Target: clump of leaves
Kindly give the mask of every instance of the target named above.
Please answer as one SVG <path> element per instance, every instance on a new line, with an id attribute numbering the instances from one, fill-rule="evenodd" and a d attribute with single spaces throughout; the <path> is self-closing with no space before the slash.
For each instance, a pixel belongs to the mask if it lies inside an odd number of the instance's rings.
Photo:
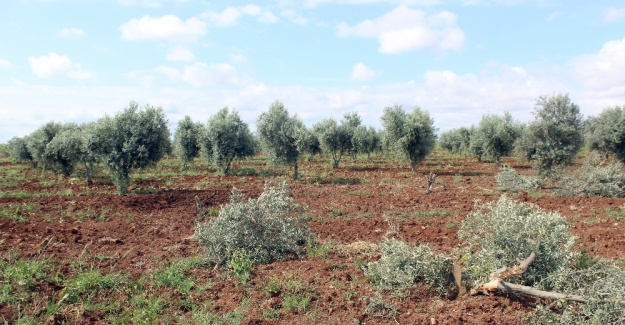
<path id="1" fill-rule="evenodd" d="M 554 193 L 560 196 L 587 196 L 591 197 L 595 196 L 606 197 L 625 197 L 625 169 L 620 161 L 614 161 L 607 163 L 601 158 L 599 154 L 592 152 L 584 161 L 581 169 L 576 173 L 572 175 L 561 178 L 561 188 Z"/>
<path id="2" fill-rule="evenodd" d="M 208 262 L 220 265 L 229 265 L 236 251 L 243 252 L 253 252 L 252 258 L 255 263 L 268 263 L 275 260 L 283 260 L 290 257 L 301 257 L 305 251 L 306 244 L 312 240 L 312 234 L 302 216 L 305 209 L 296 203 L 293 198 L 289 196 L 290 191 L 285 182 L 268 181 L 265 185 L 263 193 L 256 199 L 249 199 L 245 201 L 244 195 L 240 190 L 233 188 L 230 203 L 222 206 L 218 216 L 198 225 L 195 230 L 195 236 L 206 248 L 206 258 Z"/>
<path id="3" fill-rule="evenodd" d="M 494 176 L 496 180 L 498 189 L 503 191 L 510 192 L 515 192 L 521 190 L 532 190 L 539 189 L 543 186 L 540 178 L 531 176 L 527 176 L 519 175 L 514 169 L 509 166 L 505 166 L 501 168 L 501 172 Z"/>
<path id="4" fill-rule="evenodd" d="M 386 289 L 404 289 L 420 281 L 424 281 L 430 284 L 439 292 L 445 292 L 451 289 L 449 276 L 452 268 L 452 258 L 443 254 L 435 254 L 430 247 L 426 245 L 412 246 L 395 238 L 391 238 L 380 243 L 379 247 L 382 257 L 377 261 L 368 263 L 364 268 L 364 272 L 371 282 L 377 284 Z"/>
<path id="5" fill-rule="evenodd" d="M 532 252 L 536 252 L 536 260 L 531 266 L 520 278 L 517 283 L 530 286 L 539 282 L 554 272 L 570 266 L 577 254 L 571 251 L 575 241 L 575 237 L 569 233 L 570 226 L 564 217 L 556 213 L 542 211 L 537 206 L 527 203 L 516 202 L 504 195 L 496 202 L 491 202 L 476 207 L 476 211 L 468 215 L 461 225 L 457 235 L 465 241 L 466 245 L 461 251 L 464 266 L 463 273 L 470 286 L 477 284 L 488 282 L 492 271 L 505 266 L 512 266 L 518 264 L 517 260 L 522 260 L 528 257 Z"/>

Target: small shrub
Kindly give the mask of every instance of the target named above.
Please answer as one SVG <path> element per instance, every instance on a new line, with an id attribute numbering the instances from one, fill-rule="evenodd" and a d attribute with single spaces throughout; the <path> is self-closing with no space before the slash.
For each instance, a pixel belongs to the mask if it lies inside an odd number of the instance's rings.
<path id="1" fill-rule="evenodd" d="M 254 253 L 249 251 L 241 250 L 235 250 L 233 253 L 228 265 L 231 270 L 236 278 L 244 285 L 251 276 L 254 263 Z"/>
<path id="2" fill-rule="evenodd" d="M 404 289 L 420 281 L 424 281 L 432 285 L 440 292 L 445 292 L 451 288 L 449 285 L 449 277 L 452 266 L 452 259 L 448 256 L 441 254 L 436 255 L 427 245 L 412 246 L 401 241 L 391 238 L 382 242 L 379 246 L 382 256 L 379 261 L 368 263 L 364 268 L 364 272 L 371 282 L 377 284 L 386 289 Z"/>
<path id="3" fill-rule="evenodd" d="M 492 271 L 505 266 L 512 266 L 517 265 L 517 261 L 527 258 L 532 252 L 536 252 L 536 260 L 520 278 L 517 283 L 530 286 L 536 284 L 554 272 L 571 265 L 577 254 L 571 251 L 575 241 L 575 237 L 569 233 L 569 225 L 566 218 L 556 213 L 544 212 L 533 204 L 516 202 L 503 195 L 497 202 L 491 202 L 476 207 L 476 211 L 468 215 L 463 222 L 458 232 L 458 236 L 466 242 L 462 256 L 464 267 L 463 275 L 470 286 L 488 282 Z"/>
<path id="4" fill-rule="evenodd" d="M 236 251 L 242 251 L 253 252 L 253 260 L 257 263 L 268 263 L 275 260 L 283 260 L 290 257 L 300 257 L 305 251 L 305 246 L 312 238 L 312 234 L 302 218 L 304 208 L 295 203 L 294 199 L 288 196 L 290 191 L 285 182 L 276 183 L 270 181 L 265 184 L 264 190 L 258 199 L 250 199 L 246 202 L 241 191 L 235 188 L 233 189 L 230 203 L 222 206 L 218 216 L 198 225 L 195 230 L 195 237 L 206 246 L 206 260 L 211 263 L 229 265 Z"/>
<path id="5" fill-rule="evenodd" d="M 625 169 L 620 161 L 613 161 L 607 164 L 597 153 L 591 153 L 584 161 L 581 169 L 573 175 L 563 177 L 561 180 L 561 186 L 554 194 L 561 196 L 587 196 L 592 197 L 596 196 L 605 197 L 625 197 Z"/>
<path id="6" fill-rule="evenodd" d="M 385 300 L 383 298 L 379 292 L 376 292 L 376 297 L 367 297 L 369 302 L 365 308 L 365 312 L 372 317 L 381 317 L 385 318 L 394 319 L 398 314 L 397 307 L 393 305 Z"/>
<path id="7" fill-rule="evenodd" d="M 542 183 L 538 177 L 524 176 L 520 175 L 512 168 L 508 166 L 501 167 L 501 172 L 496 175 L 495 178 L 498 185 L 498 189 L 503 191 L 510 192 L 515 192 L 521 190 L 533 190 L 542 188 Z"/>

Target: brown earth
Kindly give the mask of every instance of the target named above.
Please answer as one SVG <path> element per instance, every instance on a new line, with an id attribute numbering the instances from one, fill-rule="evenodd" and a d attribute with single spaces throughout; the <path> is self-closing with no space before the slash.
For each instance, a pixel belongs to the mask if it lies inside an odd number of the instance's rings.
<path id="1" fill-rule="evenodd" d="M 26 258 L 47 257 L 58 263 L 66 276 L 71 276 L 76 261 L 106 272 L 122 272 L 136 279 L 146 276 L 167 262 L 201 254 L 201 247 L 192 237 L 198 220 L 196 197 L 206 210 L 215 209 L 228 202 L 232 184 L 254 198 L 261 193 L 266 176 L 215 176 L 207 171 L 206 175 L 144 178 L 134 180 L 130 195 L 121 196 L 114 194 L 114 188 L 104 177 L 91 186 L 86 186 L 82 180 L 57 177 L 53 186 L 40 181 L 41 171 L 24 169 L 25 180 L 5 191 L 21 191 L 46 194 L 40 197 L 16 198 L 0 198 L 0 207 L 34 204 L 36 208 L 26 214 L 26 222 L 21 222 L 0 218 L 0 253 L 15 252 Z M 326 162 L 303 163 L 301 180 L 290 183 L 295 200 L 306 207 L 313 220 L 308 225 L 323 243 L 348 244 L 360 241 L 378 243 L 390 234 L 387 219 L 392 219 L 399 237 L 411 243 L 426 243 L 441 251 L 449 251 L 461 244 L 456 235 L 458 225 L 473 208 L 475 203 L 497 200 L 502 193 L 496 190 L 494 176 L 498 171 L 491 163 L 481 163 L 469 158 L 449 158 L 440 154 L 429 159 L 419 167 L 419 173 L 413 175 L 406 166 L 376 160 L 361 162 L 342 162 L 348 167 L 330 170 Z M 251 324 L 387 323 L 420 324 L 522 324 L 524 315 L 531 312 L 538 301 L 501 296 L 440 297 L 424 285 L 417 285 L 400 298 L 386 293 L 382 297 L 398 308 L 394 317 L 377 317 L 364 309 L 377 295 L 357 265 L 372 257 L 356 254 L 342 254 L 334 250 L 329 257 L 287 261 L 255 266 L 251 280 L 243 287 L 223 270 L 213 271 L 211 267 L 194 269 L 191 276 L 212 285 L 194 298 L 210 300 L 215 312 L 231 311 L 238 307 L 244 297 L 251 297 L 245 321 Z M 534 203 L 546 210 L 559 212 L 571 221 L 573 233 L 579 237 L 578 249 L 608 258 L 625 258 L 625 221 L 623 216 L 608 214 L 611 210 L 625 209 L 625 199 L 593 198 L 559 198 L 540 192 L 510 194 L 513 198 Z M 281 296 L 273 296 L 263 289 L 271 278 L 295 279 L 309 286 L 312 299 L 310 310 L 302 313 L 280 309 Z M 58 318 L 71 323 L 106 323 L 103 314 L 68 310 Z M 425 174 L 438 173 L 438 179 L 431 194 L 426 194 Z M 9 305 L 0 305 L 0 319 L 11 320 L 16 316 Z M 58 298 L 61 288 L 49 284 L 38 289 Z M 287 170 L 271 169 L 272 173 L 288 175 Z M 268 311 L 276 311 L 275 318 L 266 317 Z M 233 168 L 249 167 L 246 162 Z M 168 294 L 175 296 L 177 292 L 170 288 Z M 253 165 L 258 170 L 265 169 L 263 165 Z"/>

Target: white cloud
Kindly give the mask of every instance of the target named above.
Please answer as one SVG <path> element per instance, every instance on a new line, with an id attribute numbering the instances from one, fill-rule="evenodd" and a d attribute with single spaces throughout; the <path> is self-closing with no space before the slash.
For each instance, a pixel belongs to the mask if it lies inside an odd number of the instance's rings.
<path id="1" fill-rule="evenodd" d="M 69 57 L 53 53 L 48 54 L 50 55 L 45 55 L 38 57 L 29 57 L 28 60 L 32 70 L 36 75 L 42 78 L 65 77 L 73 79 L 90 79 L 94 77 L 93 73 L 81 68 L 80 64 L 72 62 Z"/>
<path id="2" fill-rule="evenodd" d="M 167 60 L 172 61 L 193 61 L 195 60 L 195 56 L 191 50 L 185 47 L 178 46 L 173 48 L 168 52 L 168 53 L 166 57 Z"/>
<path id="3" fill-rule="evenodd" d="M 155 17 L 145 16 L 139 19 L 134 18 L 123 24 L 120 28 L 122 35 L 122 39 L 131 41 L 144 40 L 167 40 L 179 42 L 192 41 L 202 36 L 206 33 L 206 24 L 199 19 L 194 17 L 188 19 L 184 21 L 174 15 L 167 15 L 160 17 Z"/>
<path id="4" fill-rule="evenodd" d="M 377 38 L 379 42 L 379 52 L 389 54 L 395 54 L 430 48 L 440 51 L 455 50 L 461 49 L 465 40 L 464 32 L 456 25 L 457 21 L 456 15 L 446 10 L 433 15 L 427 16 L 424 11 L 411 9 L 405 6 L 400 6 L 376 19 L 363 21 L 352 27 L 343 22 L 338 25 L 338 35 L 342 37 L 356 36 Z"/>
<path id="5" fill-rule="evenodd" d="M 374 78 L 377 74 L 375 71 L 368 67 L 363 63 L 359 61 L 353 68 L 350 74 L 350 80 L 352 81 L 361 82 L 368 81 Z"/>
<path id="6" fill-rule="evenodd" d="M 201 62 L 197 62 L 185 67 L 184 71 L 181 76 L 181 79 L 186 82 L 195 87 L 208 86 L 240 86 L 247 83 L 247 78 L 239 76 L 235 67 L 229 64 L 221 63 L 223 64 L 208 64 Z"/>
<path id="7" fill-rule="evenodd" d="M 79 28 L 63 28 L 56 34 L 60 37 L 68 39 L 77 39 L 81 38 L 85 35 L 84 30 L 83 30 Z"/>
<path id="8" fill-rule="evenodd" d="M 624 39 L 610 41 L 604 44 L 597 54 L 584 55 L 576 58 L 572 61 L 572 72 L 574 79 L 590 89 L 599 90 L 604 90 L 615 87 L 625 88 L 625 74 L 622 72 L 625 71 L 625 37 Z"/>
<path id="9" fill-rule="evenodd" d="M 606 23 L 611 23 L 625 18 L 625 8 L 617 8 L 611 7 L 603 11 L 603 22 Z"/>
<path id="10" fill-rule="evenodd" d="M 274 23 L 280 19 L 276 16 L 270 11 L 264 11 L 260 17 L 258 19 L 260 22 L 265 23 L 272 24 L 270 23 Z"/>
<path id="11" fill-rule="evenodd" d="M 202 18 L 207 18 L 212 24 L 219 27 L 223 27 L 232 26 L 236 25 L 238 20 L 242 14 L 240 10 L 235 7 L 228 7 L 221 12 L 212 11 L 202 14 Z"/>
<path id="12" fill-rule="evenodd" d="M 242 12 L 247 15 L 256 16 L 260 15 L 262 13 L 262 9 L 260 6 L 256 5 L 246 5 L 241 7 L 241 12 Z"/>
<path id="13" fill-rule="evenodd" d="M 259 5 L 245 5 L 237 7 L 230 6 L 220 12 L 216 11 L 209 11 L 202 14 L 201 17 L 210 21 L 214 26 L 221 27 L 225 27 L 236 26 L 238 23 L 240 18 L 245 15 L 255 17 L 257 17 L 258 21 L 264 23 L 275 23 L 278 19 L 270 10 L 263 10 Z M 301 22 L 301 17 L 295 17 L 291 16 L 293 20 L 297 20 L 297 22 Z"/>
<path id="14" fill-rule="evenodd" d="M 11 69 L 12 66 L 10 62 L 6 60 L 0 58 L 0 69 Z"/>

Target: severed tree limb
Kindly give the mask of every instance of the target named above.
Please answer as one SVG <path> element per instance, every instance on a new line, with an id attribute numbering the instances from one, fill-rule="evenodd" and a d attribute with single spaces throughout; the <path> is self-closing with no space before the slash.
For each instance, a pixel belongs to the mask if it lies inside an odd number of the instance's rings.
<path id="1" fill-rule="evenodd" d="M 563 300 L 584 303 L 596 300 L 590 300 L 578 295 L 573 295 L 540 290 L 532 287 L 505 282 L 504 279 L 508 277 L 521 275 L 526 271 L 530 264 L 534 262 L 536 256 L 533 251 L 528 258 L 519 262 L 519 265 L 512 268 L 504 267 L 493 272 L 490 282 L 481 285 L 471 289 L 470 294 L 472 295 L 485 294 L 490 294 L 495 292 L 519 294 L 538 298 L 558 300 Z M 625 306 L 625 301 L 617 301 L 615 302 L 624 306 Z"/>
<path id="2" fill-rule="evenodd" d="M 452 266 L 452 274 L 454 281 L 458 288 L 459 289 L 458 296 L 462 296 L 466 294 L 467 292 L 466 288 L 462 283 L 462 266 L 459 260 L 455 258 L 454 258 Z"/>
<path id="3" fill-rule="evenodd" d="M 587 301 L 584 297 L 577 295 L 571 295 L 560 293 L 545 291 L 537 289 L 532 287 L 509 283 L 502 281 L 498 284 L 497 288 L 500 292 L 507 293 L 512 293 L 525 295 L 539 298 L 548 299 L 560 300 L 573 301 L 582 303 L 586 303 Z"/>

